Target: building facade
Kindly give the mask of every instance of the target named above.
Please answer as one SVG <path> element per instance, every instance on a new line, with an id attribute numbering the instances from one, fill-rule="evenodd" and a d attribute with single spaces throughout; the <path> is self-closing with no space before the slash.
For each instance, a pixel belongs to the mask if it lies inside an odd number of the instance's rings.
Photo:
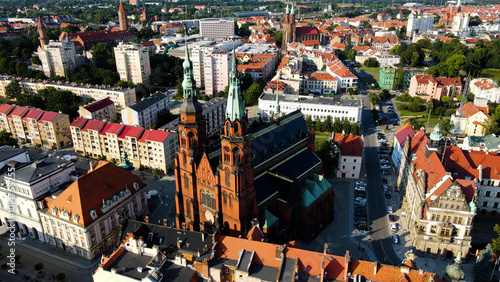
<path id="1" fill-rule="evenodd" d="M 363 149 L 364 143 L 361 136 L 348 135 L 336 133 L 334 136 L 334 140 L 338 143 L 339 147 L 339 151 L 338 162 L 336 170 L 336 174 L 338 178 L 344 178 L 359 179 L 362 165 L 363 153 Z"/>
<path id="2" fill-rule="evenodd" d="M 129 106 L 122 110 L 121 114 L 122 118 L 122 122 L 126 125 L 134 126 L 138 127 L 151 128 L 155 127 L 158 121 L 158 115 L 163 112 L 169 110 L 170 100 L 168 96 L 161 92 L 157 92 L 157 93 L 145 98 L 137 103 Z"/>
<path id="3" fill-rule="evenodd" d="M 417 74 L 412 77 L 410 81 L 409 95 L 413 97 L 419 97 L 424 100 L 429 101 L 433 99 L 440 101 L 442 97 L 447 96 L 454 98 L 461 93 L 462 89 L 462 84 L 460 78 L 448 78 L 440 77 L 434 78 L 429 75 L 423 75 Z"/>
<path id="4" fill-rule="evenodd" d="M 32 107 L 18 107 L 10 105 L 0 105 L 0 129 L 11 133 L 13 137 L 23 142 L 39 145 L 45 148 L 59 149 L 68 145 L 71 140 L 71 135 L 69 129 L 69 116 L 65 114 L 39 110 Z"/>
<path id="5" fill-rule="evenodd" d="M 309 78 L 304 81 L 304 89 L 305 93 L 314 93 L 323 95 L 328 94 L 337 94 L 338 85 L 336 84 L 338 83 L 336 78 L 327 72 L 321 71 L 317 71 L 312 74 Z"/>
<path id="6" fill-rule="evenodd" d="M 205 87 L 205 94 L 207 95 L 216 96 L 219 91 L 223 91 L 225 87 L 229 85 L 229 73 L 230 67 L 232 63 L 232 58 L 229 52 L 223 51 L 210 51 L 206 53 L 203 59 L 203 83 Z"/>
<path id="7" fill-rule="evenodd" d="M 413 13 L 411 13 L 408 18 L 407 31 L 407 36 L 412 36 L 417 33 L 423 33 L 429 30 L 432 30 L 434 24 L 434 20 L 435 16 L 433 15 L 426 15 L 418 16 Z"/>
<path id="8" fill-rule="evenodd" d="M 46 242 L 78 256 L 91 260 L 97 257 L 106 251 L 113 248 L 119 242 L 121 225 L 125 219 L 143 215 L 148 212 L 146 197 L 145 185 L 139 177 L 113 164 L 101 161 L 85 175 L 74 182 L 57 196 L 45 198 L 46 207 L 38 211 L 43 228 Z"/>
<path id="9" fill-rule="evenodd" d="M 128 30 L 128 21 L 127 14 L 124 8 L 123 2 L 120 0 L 118 15 L 119 23 L 120 30 L 124 31 Z"/>
<path id="10" fill-rule="evenodd" d="M 149 82 L 149 78 L 151 74 L 151 70 L 149 58 L 149 54 L 148 50 L 139 44 L 131 43 L 126 43 L 120 42 L 118 46 L 114 47 L 114 51 L 117 69 L 120 76 L 120 80 L 125 81 L 131 81 L 135 84 L 142 83 L 146 84 Z"/>
<path id="11" fill-rule="evenodd" d="M 488 107 L 482 107 L 474 105 L 471 101 L 463 106 L 457 109 L 456 113 L 451 116 L 451 121 L 454 125 L 454 132 L 463 136 L 484 136 L 484 125 L 487 120 L 489 116 L 488 111 Z"/>
<path id="12" fill-rule="evenodd" d="M 49 44 L 38 48 L 38 55 L 42 64 L 43 69 L 44 73 L 47 77 L 51 77 L 60 76 L 65 77 L 74 71 L 77 66 L 77 59 L 76 50 L 73 42 L 67 41 L 50 41 Z"/>
<path id="13" fill-rule="evenodd" d="M 411 79 L 414 75 L 421 74 L 425 74 L 425 70 L 421 69 L 411 68 L 405 65 L 397 65 L 393 67 L 381 67 L 379 74 L 379 84 L 380 88 L 388 90 L 396 90 L 401 89 L 405 90 L 409 88 Z"/>
<path id="14" fill-rule="evenodd" d="M 470 91 L 474 95 L 474 99 L 483 99 L 487 100 L 487 103 L 493 103 L 491 102 L 500 103 L 500 88 L 495 86 L 492 79 L 484 78 L 477 78 L 470 81 L 469 85 Z"/>
<path id="15" fill-rule="evenodd" d="M 104 99 L 92 102 L 86 105 L 80 106 L 78 112 L 80 117 L 91 119 L 103 120 L 107 121 L 112 122 L 116 121 L 117 117 L 114 103 L 109 97 Z"/>
<path id="16" fill-rule="evenodd" d="M 213 39 L 220 39 L 234 36 L 234 19 L 230 18 L 206 18 L 204 19 L 200 19 L 199 24 L 200 31 L 200 35 L 204 38 Z"/>

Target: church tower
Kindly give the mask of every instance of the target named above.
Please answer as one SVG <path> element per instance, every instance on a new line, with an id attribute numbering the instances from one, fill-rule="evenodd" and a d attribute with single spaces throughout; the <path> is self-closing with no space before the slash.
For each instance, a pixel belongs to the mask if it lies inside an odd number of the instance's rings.
<path id="1" fill-rule="evenodd" d="M 128 21 L 126 12 L 124 8 L 123 2 L 120 0 L 120 2 L 118 14 L 120 29 L 121 30 L 128 30 Z"/>
<path id="2" fill-rule="evenodd" d="M 234 236 L 242 235 L 248 231 L 251 221 L 258 213 L 256 199 L 256 192 L 254 186 L 254 181 L 251 146 L 251 135 L 248 129 L 248 117 L 244 110 L 244 105 L 242 97 L 241 82 L 241 77 L 237 70 L 235 51 L 233 47 L 232 69 L 230 73 L 230 83 L 226 109 L 226 121 L 221 136 L 221 152 L 222 158 L 219 167 L 220 182 L 222 199 L 222 211 L 223 231 L 228 232 Z"/>
<path id="3" fill-rule="evenodd" d="M 185 59 L 183 65 L 184 75 L 184 79 L 182 83 L 183 91 L 183 103 L 180 108 L 180 115 L 178 128 L 179 136 L 179 147 L 175 164 L 176 188 L 176 223 L 178 228 L 186 228 L 192 230 L 197 230 L 199 225 L 199 216 L 197 211 L 194 207 L 198 201 L 196 187 L 196 174 L 197 164 L 203 154 L 206 144 L 206 127 L 204 118 L 202 114 L 203 109 L 201 104 L 197 100 L 195 88 L 196 83 L 193 77 L 193 71 L 191 62 L 189 58 L 189 53 L 187 44 L 186 43 Z"/>
<path id="4" fill-rule="evenodd" d="M 287 4 L 284 22 L 283 27 L 283 33 L 282 44 L 281 49 L 282 47 L 282 52 L 284 55 L 287 51 L 287 44 L 295 41 L 296 28 L 295 23 L 295 14 L 293 4 L 291 10 L 291 12 Z"/>
<path id="5" fill-rule="evenodd" d="M 38 29 L 39 35 L 40 45 L 42 49 L 43 50 L 45 46 L 49 44 L 49 39 L 47 35 L 47 31 L 42 21 L 42 19 L 40 16 L 38 19 Z"/>

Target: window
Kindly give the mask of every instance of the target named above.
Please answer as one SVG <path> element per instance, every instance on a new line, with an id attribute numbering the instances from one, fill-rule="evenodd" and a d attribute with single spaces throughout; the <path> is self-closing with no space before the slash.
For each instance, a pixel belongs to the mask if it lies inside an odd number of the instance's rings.
<path id="1" fill-rule="evenodd" d="M 498 202 L 496 202 L 493 204 L 493 208 L 498 208 Z"/>
<path id="2" fill-rule="evenodd" d="M 189 189 L 189 177 L 187 173 L 184 174 L 185 188 L 188 189 Z"/>
<path id="3" fill-rule="evenodd" d="M 191 208 L 190 201 L 188 198 L 186 201 L 186 216 L 187 218 L 191 218 Z"/>
<path id="4" fill-rule="evenodd" d="M 489 202 L 485 201 L 482 203 L 482 207 L 488 207 L 488 203 Z"/>
<path id="5" fill-rule="evenodd" d="M 231 194 L 229 198 L 229 206 L 232 207 L 233 207 L 233 202 L 232 204 L 233 200 L 233 195 Z"/>
<path id="6" fill-rule="evenodd" d="M 486 197 L 490 197 L 491 195 L 491 191 L 486 191 L 485 196 Z"/>
<path id="7" fill-rule="evenodd" d="M 216 207 L 216 203 L 215 198 L 208 190 L 204 189 L 203 191 L 202 189 L 202 204 L 205 205 L 205 206 L 215 210 Z"/>
<path id="8" fill-rule="evenodd" d="M 187 159 L 186 152 L 183 152 L 183 165 L 186 166 L 187 164 Z"/>
<path id="9" fill-rule="evenodd" d="M 225 190 L 223 193 L 223 202 L 226 207 L 227 205 L 227 193 Z"/>
<path id="10" fill-rule="evenodd" d="M 228 168 L 225 169 L 226 179 L 226 185 L 230 185 L 230 172 Z"/>

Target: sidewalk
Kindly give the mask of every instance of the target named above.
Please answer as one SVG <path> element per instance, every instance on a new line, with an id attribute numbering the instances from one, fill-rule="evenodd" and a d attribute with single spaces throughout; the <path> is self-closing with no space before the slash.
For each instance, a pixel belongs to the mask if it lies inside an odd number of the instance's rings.
<path id="1" fill-rule="evenodd" d="M 25 248 L 43 255 L 48 256 L 67 264 L 71 265 L 80 269 L 88 270 L 92 268 L 99 263 L 99 259 L 95 259 L 93 262 L 65 251 L 52 245 L 43 243 L 30 238 L 26 238 L 25 240 L 16 240 L 16 247 L 20 247 Z M 1 236 L 0 240 L 4 242 L 8 242 L 5 236 Z"/>

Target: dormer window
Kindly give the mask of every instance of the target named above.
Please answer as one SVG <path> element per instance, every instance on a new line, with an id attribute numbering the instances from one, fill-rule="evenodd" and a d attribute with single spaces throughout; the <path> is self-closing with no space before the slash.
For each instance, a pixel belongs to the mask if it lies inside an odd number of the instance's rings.
<path id="1" fill-rule="evenodd" d="M 70 220 L 70 217 L 68 211 L 65 210 L 61 211 L 61 215 L 60 213 L 61 218 L 68 220 Z"/>
<path id="2" fill-rule="evenodd" d="M 133 183 L 134 190 L 136 190 L 136 192 L 139 188 L 138 183 L 136 182 Z"/>
<path id="3" fill-rule="evenodd" d="M 90 213 L 92 219 L 95 219 L 97 217 L 96 210 L 91 210 Z"/>
<path id="4" fill-rule="evenodd" d="M 74 214 L 73 217 L 73 221 L 74 223 L 78 223 L 79 219 L 79 215 L 78 214 Z"/>
<path id="5" fill-rule="evenodd" d="M 52 207 L 52 213 L 53 215 L 57 215 L 58 210 L 57 207 L 53 206 L 55 207 Z"/>

